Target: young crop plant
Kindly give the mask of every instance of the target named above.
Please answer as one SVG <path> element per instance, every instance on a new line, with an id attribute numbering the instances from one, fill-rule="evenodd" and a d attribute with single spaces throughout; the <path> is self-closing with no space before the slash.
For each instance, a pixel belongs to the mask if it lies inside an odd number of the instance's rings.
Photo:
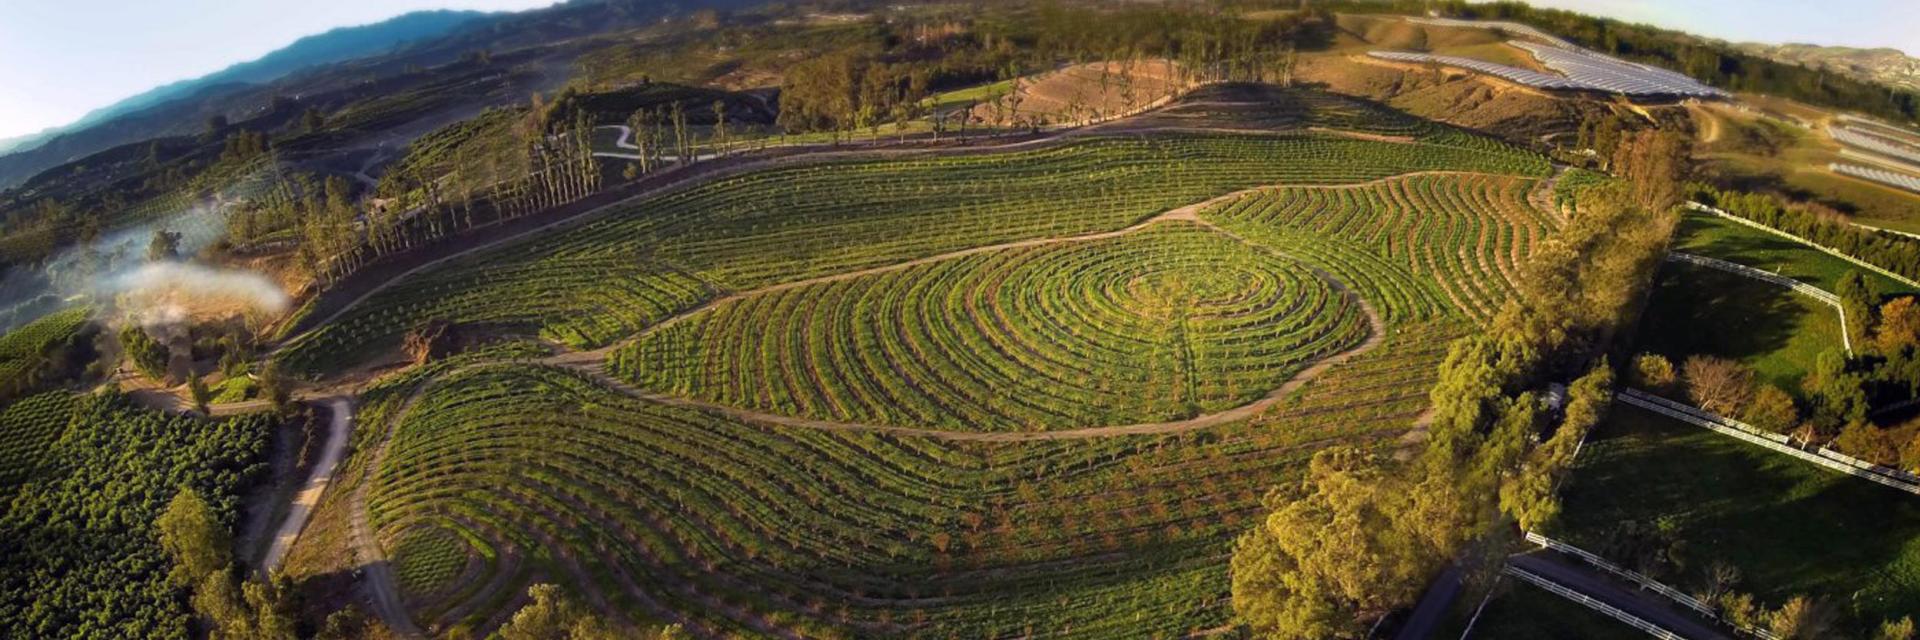
<path id="1" fill-rule="evenodd" d="M 534 581 L 559 582 L 608 615 L 682 622 L 693 635 L 797 635 L 805 637 L 998 637 L 1027 634 L 1087 638 L 1176 636 L 1229 624 L 1225 554 L 1260 506 L 1265 487 L 1297 473 L 1312 452 L 1333 442 L 1378 447 L 1395 441 L 1422 411 L 1443 344 L 1467 328 L 1458 322 L 1406 324 L 1380 348 L 1329 372 L 1265 417 L 1195 433 L 1002 443 L 823 429 L 770 427 L 632 397 L 578 372 L 526 364 L 466 364 L 438 369 L 437 378 L 393 387 L 371 419 L 396 421 L 387 456 L 371 478 L 370 520 L 406 575 L 448 553 L 440 545 L 465 545 L 458 581 L 411 604 L 421 626 L 481 624 Z"/>
<path id="2" fill-rule="evenodd" d="M 1086 139 L 1026 150 L 785 164 L 616 205 L 592 221 L 449 262 L 363 300 L 334 321 L 295 339 L 280 356 L 289 369 L 310 375 L 348 365 L 396 344 L 406 332 L 431 320 L 507 329 L 586 349 L 604 346 L 723 294 L 1002 243 L 1117 230 L 1164 212 L 1246 188 L 1270 185 L 1341 185 L 1421 171 L 1469 171 L 1528 176 L 1545 175 L 1541 158 L 1458 132 L 1443 134 L 1461 144 L 1404 143 L 1305 132 L 1284 136 L 1171 133 L 1142 137 Z"/>
<path id="3" fill-rule="evenodd" d="M 1360 343 L 1370 331 L 1355 298 L 1311 270 L 1193 222 L 1166 221 L 1123 236 L 995 251 L 732 300 L 647 335 L 611 359 L 610 370 L 649 389 L 769 412 L 830 420 L 991 431 L 1083 427 L 1177 420 L 1241 405 L 1269 392 L 1307 364 Z"/>
<path id="4" fill-rule="evenodd" d="M 1401 177 L 1353 187 L 1297 187 L 1276 189 L 1241 199 L 1203 214 L 1227 229 L 1301 257 L 1345 280 L 1378 306 L 1391 322 L 1458 316 L 1486 320 L 1512 290 L 1520 265 L 1559 223 L 1528 200 L 1538 182 L 1505 176 L 1463 173 Z"/>

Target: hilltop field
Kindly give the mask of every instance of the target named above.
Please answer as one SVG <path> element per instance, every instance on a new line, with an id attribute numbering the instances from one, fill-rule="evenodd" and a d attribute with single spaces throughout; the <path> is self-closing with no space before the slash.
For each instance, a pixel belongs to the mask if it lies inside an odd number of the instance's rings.
<path id="1" fill-rule="evenodd" d="M 1268 486 L 1293 476 L 1312 452 L 1336 442 L 1388 448 L 1417 429 L 1442 344 L 1486 319 L 1511 288 L 1517 265 L 1559 225 L 1545 160 L 1492 140 L 1322 92 L 1222 85 L 1107 130 L 953 154 L 860 157 L 776 166 L 625 204 L 582 224 L 451 261 L 369 297 L 280 352 L 289 365 L 324 373 L 386 348 L 420 316 L 536 332 L 546 340 L 487 349 L 380 383 L 362 397 L 360 445 L 288 565 L 295 578 L 340 572 L 353 544 L 375 543 L 390 560 L 407 614 L 427 629 L 492 628 L 530 582 L 561 582 L 613 616 L 676 621 L 701 634 L 774 633 L 839 636 L 1064 634 L 1089 638 L 1197 633 L 1230 624 L 1223 558 Z M 341 530 L 361 508 L 370 520 L 366 540 Z M 645 260 L 613 259 L 644 245 Z"/>

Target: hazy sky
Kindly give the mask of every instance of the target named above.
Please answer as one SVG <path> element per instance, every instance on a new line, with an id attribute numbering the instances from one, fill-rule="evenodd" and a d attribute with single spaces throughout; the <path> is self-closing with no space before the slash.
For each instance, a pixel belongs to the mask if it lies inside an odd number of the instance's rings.
<path id="1" fill-rule="evenodd" d="M 0 139 L 70 122 L 88 111 L 168 82 L 201 75 L 266 54 L 300 37 L 335 27 L 373 22 L 412 10 L 449 7 L 488 10 L 515 10 L 551 4 L 554 0 L 0 0 Z M 1538 4 L 1651 23 L 1733 40 L 1794 41 L 1861 46 L 1891 46 L 1920 54 L 1920 0 L 1533 0 Z"/>
<path id="2" fill-rule="evenodd" d="M 0 0 L 0 139 L 72 122 L 88 111 L 172 81 L 205 75 L 235 63 L 257 58 L 302 37 L 337 27 L 375 22 L 413 10 L 441 8 L 513 10 L 550 5 L 555 0 Z"/>
<path id="3" fill-rule="evenodd" d="M 1892 47 L 1920 57 L 1920 0 L 1525 0 L 1536 6 L 1558 8 L 1651 24 L 1729 40 L 1777 43 L 1792 42 L 1863 47 Z"/>

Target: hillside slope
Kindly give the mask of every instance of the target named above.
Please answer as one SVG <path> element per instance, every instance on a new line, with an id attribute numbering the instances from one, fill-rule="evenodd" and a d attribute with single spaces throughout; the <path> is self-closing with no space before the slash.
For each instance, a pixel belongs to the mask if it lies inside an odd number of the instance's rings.
<path id="1" fill-rule="evenodd" d="M 1742 51 L 1782 62 L 1843 73 L 1861 79 L 1906 89 L 1920 90 L 1920 58 L 1911 57 L 1899 50 L 1890 48 L 1876 48 L 1872 49 L 1792 43 L 1781 45 L 1743 43 L 1736 46 Z"/>
<path id="2" fill-rule="evenodd" d="M 167 84 L 90 112 L 74 123 L 20 139 L 6 141 L 15 152 L 0 158 L 0 186 L 11 186 L 47 168 L 125 143 L 171 133 L 179 133 L 220 111 L 207 107 L 222 97 L 253 84 L 270 82 L 300 70 L 331 63 L 377 55 L 406 44 L 439 37 L 491 15 L 483 12 L 439 10 L 409 13 L 374 24 L 338 28 L 301 39 L 257 59 L 240 63 L 208 75 Z"/>

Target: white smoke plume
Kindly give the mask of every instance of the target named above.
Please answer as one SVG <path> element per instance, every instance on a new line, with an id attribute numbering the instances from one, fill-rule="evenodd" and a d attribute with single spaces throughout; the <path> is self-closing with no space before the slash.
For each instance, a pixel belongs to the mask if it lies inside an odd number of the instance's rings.
<path id="1" fill-rule="evenodd" d="M 271 280 L 257 273 L 170 261 L 150 263 L 107 280 L 101 292 L 117 300 L 119 311 L 125 319 L 149 327 L 244 317 L 250 319 L 271 317 L 285 311 L 289 303 L 288 295 Z"/>

